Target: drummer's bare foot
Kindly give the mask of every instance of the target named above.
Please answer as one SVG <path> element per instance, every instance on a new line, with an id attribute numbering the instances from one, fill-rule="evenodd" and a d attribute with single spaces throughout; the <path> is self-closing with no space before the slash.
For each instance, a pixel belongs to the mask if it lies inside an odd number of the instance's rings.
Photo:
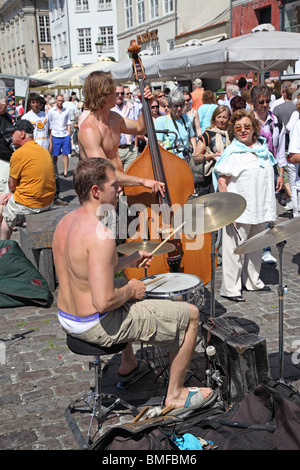
<path id="1" fill-rule="evenodd" d="M 184 388 L 179 396 L 173 396 L 171 391 L 170 390 L 167 397 L 166 398 L 165 403 L 166 407 L 171 405 L 175 407 L 173 408 L 180 408 L 186 406 L 187 408 L 190 401 L 191 401 L 191 397 L 197 395 L 195 394 L 201 395 L 200 399 L 205 401 L 208 397 L 210 397 L 212 393 L 212 389 L 210 388 L 203 388 L 192 387 L 188 388 Z"/>

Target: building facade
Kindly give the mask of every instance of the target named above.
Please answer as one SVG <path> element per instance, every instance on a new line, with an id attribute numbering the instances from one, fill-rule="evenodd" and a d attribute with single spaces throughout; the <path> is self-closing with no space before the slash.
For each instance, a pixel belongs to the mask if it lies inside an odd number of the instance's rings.
<path id="1" fill-rule="evenodd" d="M 101 49 L 102 54 L 118 60 L 117 25 L 116 4 L 116 0 L 49 0 L 49 11 L 51 38 L 53 49 L 53 63 L 54 67 L 60 67 L 64 68 L 69 67 L 73 64 L 78 63 L 85 65 L 96 62 L 98 57 L 95 43 L 100 40 L 102 44 Z"/>
<path id="2" fill-rule="evenodd" d="M 156 0 L 116 0 L 118 16 L 118 32 L 119 56 L 120 60 L 124 60 L 128 58 L 127 51 L 131 40 L 136 40 L 141 47 L 141 51 L 145 51 L 156 55 L 168 52 L 175 47 L 195 38 L 207 40 L 213 37 L 228 37 L 228 30 L 230 10 L 230 0 L 214 0 L 212 10 L 211 2 L 196 0 Z M 213 26 L 210 31 L 209 26 Z"/>
<path id="3" fill-rule="evenodd" d="M 236 37 L 250 33 L 252 29 L 262 24 L 269 23 L 273 25 L 276 30 L 284 30 L 290 32 L 300 32 L 300 0 L 286 0 L 282 1 L 278 0 L 232 0 L 232 37 Z M 270 75 L 272 77 L 277 77 L 280 71 L 272 71 Z M 292 73 L 296 70 L 290 70 L 287 72 Z M 296 64 L 296 68 L 298 68 L 299 64 Z M 252 73 L 249 78 L 253 78 Z"/>
<path id="4" fill-rule="evenodd" d="M 2 0 L 0 3 L 0 67 L 1 73 L 12 75 L 30 75 L 42 67 L 49 71 L 52 67 L 52 55 L 48 8 L 48 0 Z"/>
<path id="5" fill-rule="evenodd" d="M 234 37 L 250 33 L 252 28 L 260 24 L 267 23 L 271 23 L 277 31 L 281 29 L 290 32 L 300 32 L 300 0 L 286 0 L 282 1 L 278 0 L 232 0 L 232 36 Z"/>

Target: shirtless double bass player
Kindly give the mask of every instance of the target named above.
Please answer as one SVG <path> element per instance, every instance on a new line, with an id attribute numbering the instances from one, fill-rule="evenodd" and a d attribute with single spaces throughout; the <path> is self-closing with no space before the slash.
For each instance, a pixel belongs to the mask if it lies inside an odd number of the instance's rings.
<path id="1" fill-rule="evenodd" d="M 85 81 L 84 90 L 85 106 L 90 112 L 81 125 L 78 136 L 81 159 L 96 157 L 107 158 L 115 166 L 118 183 L 121 187 L 130 186 L 142 186 L 151 190 L 152 194 L 159 192 L 163 195 L 165 188 L 165 184 L 154 180 L 128 175 L 124 173 L 120 157 L 118 153 L 119 139 L 120 133 L 136 135 L 141 135 L 146 133 L 146 128 L 143 113 L 137 121 L 124 118 L 117 113 L 110 110 L 115 106 L 116 98 L 116 85 L 109 72 L 95 71 L 90 74 Z M 144 94 L 145 98 L 151 101 L 152 95 L 150 88 L 146 86 Z"/>

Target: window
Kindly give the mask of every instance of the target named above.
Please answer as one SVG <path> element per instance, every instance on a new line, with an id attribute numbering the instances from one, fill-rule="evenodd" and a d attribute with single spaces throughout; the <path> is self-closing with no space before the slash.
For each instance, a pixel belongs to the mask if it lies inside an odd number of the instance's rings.
<path id="1" fill-rule="evenodd" d="M 98 0 L 98 9 L 101 10 L 107 10 L 112 9 L 112 1 L 110 0 Z"/>
<path id="2" fill-rule="evenodd" d="M 300 0 L 297 1 L 292 3 L 285 6 L 285 30 L 291 32 L 300 33 Z"/>
<path id="3" fill-rule="evenodd" d="M 81 53 L 92 52 L 91 35 L 91 29 L 89 28 L 82 28 L 77 30 L 78 46 L 78 52 Z"/>
<path id="4" fill-rule="evenodd" d="M 138 24 L 140 24 L 145 22 L 145 11 L 144 0 L 137 0 L 138 19 Z"/>
<path id="5" fill-rule="evenodd" d="M 62 43 L 61 34 L 58 34 L 57 36 L 58 50 L 57 48 L 58 52 L 58 58 L 61 59 L 62 57 Z"/>
<path id="6" fill-rule="evenodd" d="M 67 57 L 67 37 L 66 32 L 63 32 L 62 37 L 62 55 L 63 57 Z"/>
<path id="7" fill-rule="evenodd" d="M 150 15 L 151 19 L 154 19 L 158 17 L 159 15 L 158 4 L 158 0 L 151 0 L 150 3 Z"/>
<path id="8" fill-rule="evenodd" d="M 48 71 L 50 71 L 53 67 L 53 63 L 52 58 L 43 57 L 42 60 L 42 68 Z"/>
<path id="9" fill-rule="evenodd" d="M 255 10 L 256 16 L 257 16 L 258 24 L 259 24 L 271 23 L 271 6 L 268 6 L 268 7 Z"/>
<path id="10" fill-rule="evenodd" d="M 133 27 L 133 23 L 132 6 L 132 0 L 126 0 L 125 10 L 126 14 L 126 24 L 127 28 L 131 28 Z"/>
<path id="11" fill-rule="evenodd" d="M 42 16 L 38 16 L 39 33 L 40 41 L 41 43 L 50 42 L 51 42 L 49 16 L 43 15 Z"/>
<path id="12" fill-rule="evenodd" d="M 152 48 L 154 56 L 155 55 L 160 55 L 160 44 L 158 43 L 156 44 L 152 44 Z"/>
<path id="13" fill-rule="evenodd" d="M 105 52 L 110 52 L 114 51 L 114 43 L 113 32 L 113 28 L 112 26 L 108 26 L 106 27 L 100 27 L 99 30 L 99 35 L 102 42 L 102 51 Z"/>
<path id="14" fill-rule="evenodd" d="M 64 16 L 64 0 L 58 0 L 58 10 L 60 17 Z"/>
<path id="15" fill-rule="evenodd" d="M 89 4 L 88 0 L 76 0 L 76 11 L 88 11 L 89 9 Z"/>
<path id="16" fill-rule="evenodd" d="M 173 11 L 173 0 L 164 0 L 164 2 L 165 14 L 170 13 Z"/>

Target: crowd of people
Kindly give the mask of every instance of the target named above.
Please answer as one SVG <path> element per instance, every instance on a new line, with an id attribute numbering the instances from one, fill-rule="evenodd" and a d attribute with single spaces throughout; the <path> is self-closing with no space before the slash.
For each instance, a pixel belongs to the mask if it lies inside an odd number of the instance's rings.
<path id="1" fill-rule="evenodd" d="M 99 220 L 95 215 L 100 205 L 109 203 L 116 207 L 119 193 L 124 186 L 144 186 L 154 194 L 164 195 L 166 183 L 127 174 L 126 170 L 141 153 L 148 142 L 146 124 L 138 89 L 115 83 L 108 72 L 92 72 L 86 79 L 84 87 L 84 102 L 78 102 L 76 95 L 43 96 L 32 92 L 28 98 L 28 110 L 19 107 L 15 126 L 6 110 L 5 92 L 0 98 L 0 205 L 1 239 L 9 239 L 19 215 L 42 212 L 66 203 L 60 198 L 59 176 L 69 178 L 68 164 L 73 146 L 78 144 L 80 156 L 73 180 L 74 188 L 79 197 L 80 207 L 62 220 L 57 227 L 53 242 L 53 253 L 59 284 L 58 304 L 60 321 L 65 331 L 84 340 L 104 345 L 127 341 L 128 345 L 122 353 L 120 377 L 135 376 L 142 372 L 145 366 L 134 358 L 131 342 L 138 339 L 145 340 L 169 351 L 171 359 L 171 370 L 166 405 L 173 404 L 176 409 L 198 407 L 209 402 L 214 394 L 210 389 L 189 389 L 184 386 L 184 373 L 188 366 L 195 342 L 199 313 L 193 305 L 166 301 L 155 303 L 144 300 L 145 284 L 135 278 L 118 285 L 114 279 L 114 271 L 137 265 L 143 260 L 150 266 L 152 254 L 140 251 L 124 260 L 117 255 L 114 241 L 109 237 L 99 237 Z M 222 277 L 221 296 L 236 302 L 244 302 L 243 290 L 254 291 L 268 290 L 260 278 L 261 263 L 276 263 L 270 248 L 243 256 L 234 254 L 235 248 L 276 220 L 276 194 L 283 206 L 297 218 L 300 212 L 300 177 L 298 171 L 300 156 L 300 83 L 283 82 L 279 89 L 277 80 L 267 79 L 264 84 L 253 85 L 244 78 L 226 77 L 224 92 L 218 96 L 211 90 L 205 90 L 200 77 L 193 82 L 193 91 L 178 88 L 153 90 L 146 85 L 143 96 L 149 101 L 154 128 L 160 145 L 187 162 L 194 176 L 194 197 L 219 191 L 240 194 L 246 199 L 246 209 L 238 219 L 223 229 L 222 248 Z M 166 341 L 165 324 L 169 324 L 169 306 L 174 328 Z M 57 161 L 62 154 L 63 174 L 58 176 Z M 86 317 L 81 327 L 77 317 Z M 129 304 L 130 298 L 138 301 Z"/>

